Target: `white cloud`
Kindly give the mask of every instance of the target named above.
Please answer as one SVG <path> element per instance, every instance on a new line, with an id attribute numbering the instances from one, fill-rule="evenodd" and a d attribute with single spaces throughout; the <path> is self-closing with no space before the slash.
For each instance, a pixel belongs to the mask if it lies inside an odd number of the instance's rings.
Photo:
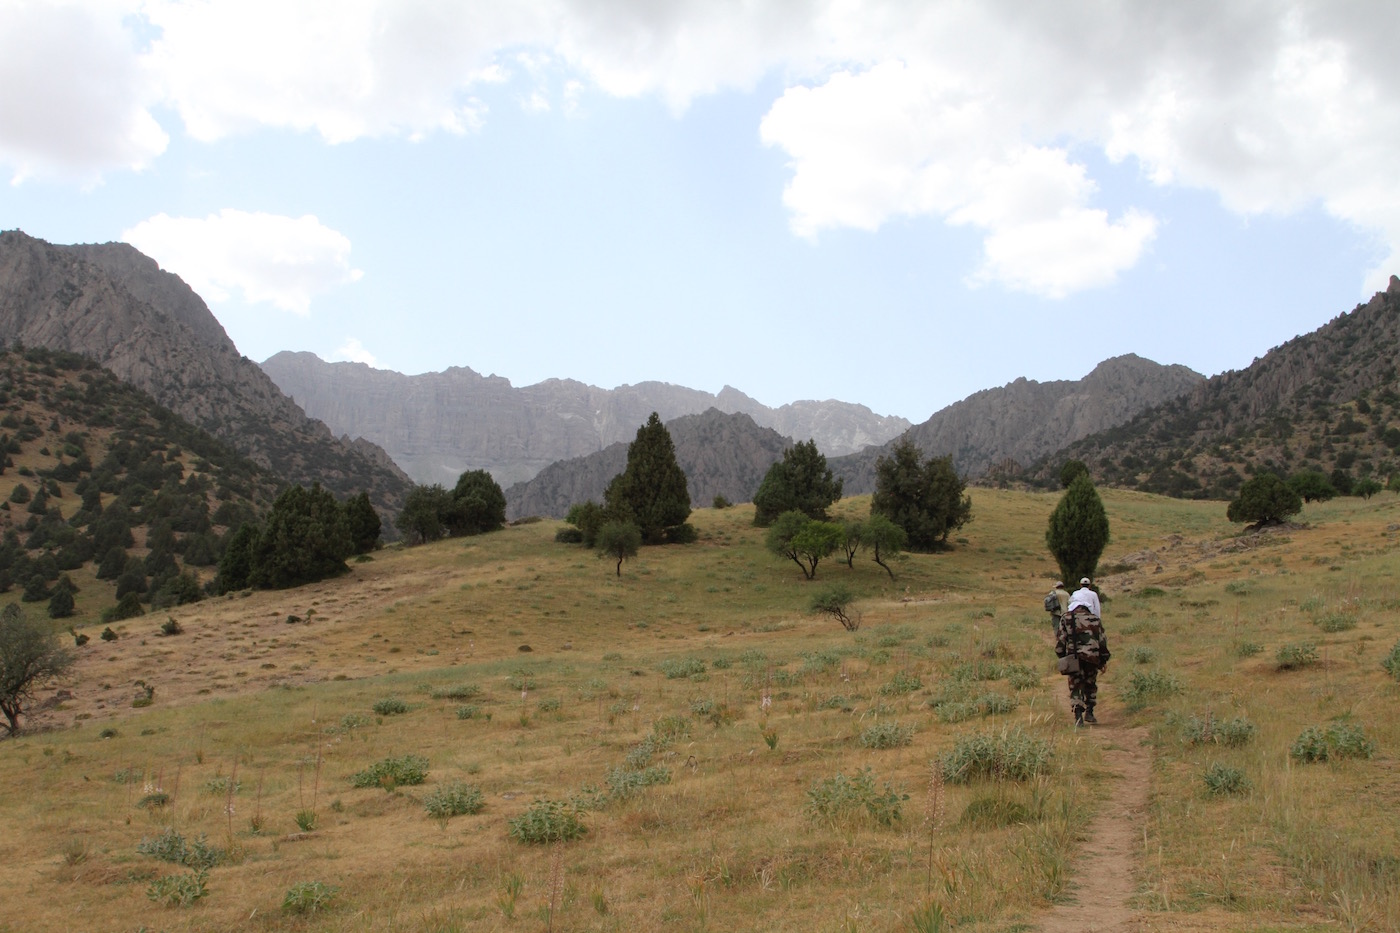
<path id="1" fill-rule="evenodd" d="M 376 365 L 376 357 L 363 346 L 358 338 L 347 337 L 345 343 L 335 351 L 331 361 L 346 361 L 363 363 L 372 367 Z"/>
<path id="2" fill-rule="evenodd" d="M 350 241 L 343 235 L 321 224 L 315 216 L 291 217 L 226 209 L 205 218 L 173 218 L 161 213 L 123 232 L 122 239 L 158 261 L 162 267 L 177 274 L 208 302 L 228 301 L 236 290 L 250 303 L 264 302 L 297 314 L 308 314 L 313 295 L 360 279 L 363 273 L 349 264 Z"/>
<path id="3" fill-rule="evenodd" d="M 32 176 L 65 176 L 92 183 L 104 172 L 116 168 L 140 170 L 165 150 L 169 138 L 147 109 L 156 96 L 154 84 L 122 22 L 122 10 L 111 4 L 48 3 L 43 0 L 8 0 L 0 5 L 0 120 L 0 165 L 11 167 L 15 183 Z"/>

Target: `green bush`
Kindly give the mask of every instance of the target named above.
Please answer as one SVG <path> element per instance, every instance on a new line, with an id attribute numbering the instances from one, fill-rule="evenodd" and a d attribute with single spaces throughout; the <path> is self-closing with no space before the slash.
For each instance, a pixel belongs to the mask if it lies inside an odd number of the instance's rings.
<path id="1" fill-rule="evenodd" d="M 940 759 L 944 778 L 948 783 L 963 784 L 978 779 L 1003 780 L 1026 780 L 1039 774 L 1047 765 L 1053 753 L 1050 743 L 1026 734 L 1020 728 L 999 732 L 981 732 L 961 737 L 952 750 Z"/>
<path id="2" fill-rule="evenodd" d="M 570 803 L 551 800 L 541 800 L 533 802 L 525 813 L 508 820 L 510 838 L 526 844 L 548 844 L 554 842 L 571 840 L 582 836 L 587 831 L 580 818 L 580 811 Z"/>
<path id="3" fill-rule="evenodd" d="M 319 881 L 306 881 L 293 884 L 285 893 L 280 909 L 285 913 L 299 915 L 313 914 L 329 907 L 337 894 L 339 889 Z"/>
<path id="4" fill-rule="evenodd" d="M 1263 646 L 1258 643 L 1246 640 L 1242 641 L 1236 643 L 1233 650 L 1236 656 L 1242 659 L 1254 656 L 1263 652 Z"/>
<path id="5" fill-rule="evenodd" d="M 895 673 L 891 680 L 880 687 L 880 693 L 885 696 L 897 696 L 907 694 L 921 689 L 923 685 L 921 680 L 918 676 L 907 672 L 901 671 Z"/>
<path id="6" fill-rule="evenodd" d="M 1308 727 L 1298 736 L 1290 750 L 1290 755 L 1294 760 L 1305 763 L 1352 758 L 1372 758 L 1377 750 L 1376 743 L 1367 738 L 1361 727 L 1345 723 L 1332 723 L 1325 728 L 1316 726 Z"/>
<path id="7" fill-rule="evenodd" d="M 154 902 L 161 903 L 168 907 L 188 907 L 201 898 L 207 895 L 207 869 L 184 875 L 170 875 L 161 877 L 150 883 L 147 889 L 147 897 Z"/>
<path id="8" fill-rule="evenodd" d="M 625 768 L 610 769 L 606 777 L 609 796 L 613 799 L 624 799 L 647 787 L 668 784 L 672 781 L 669 769 L 662 767 L 647 767 L 639 770 L 629 770 Z"/>
<path id="9" fill-rule="evenodd" d="M 902 805 L 909 797 L 893 789 L 888 782 L 877 789 L 871 768 L 858 770 L 850 777 L 840 773 L 831 778 L 814 781 L 807 793 L 806 811 L 809 817 L 819 822 L 834 823 L 845 820 L 865 818 L 881 826 L 892 826 L 902 818 Z"/>
<path id="10" fill-rule="evenodd" d="M 698 674 L 703 674 L 706 670 L 706 665 L 703 660 L 692 657 L 678 659 L 667 659 L 658 666 L 661 671 L 668 679 L 681 679 L 691 677 Z"/>
<path id="11" fill-rule="evenodd" d="M 1381 665 L 1395 680 L 1400 681 L 1400 642 L 1397 642 L 1392 648 L 1387 656 L 1382 660 Z"/>
<path id="12" fill-rule="evenodd" d="M 1238 747 L 1246 744 L 1254 738 L 1257 728 L 1247 719 L 1238 717 L 1227 720 L 1215 720 L 1208 715 L 1204 720 L 1193 715 L 1182 727 L 1182 739 L 1187 745 L 1217 744 L 1229 747 Z"/>
<path id="13" fill-rule="evenodd" d="M 423 784 L 426 779 L 429 761 L 425 757 L 410 754 L 402 756 L 385 758 L 366 769 L 353 775 L 351 779 L 352 785 L 356 787 L 382 787 L 387 790 L 392 790 L 398 786 Z"/>
<path id="14" fill-rule="evenodd" d="M 581 529 L 570 526 L 562 527 L 555 532 L 555 543 L 572 544 L 580 544 L 584 543 L 584 533 Z"/>
<path id="15" fill-rule="evenodd" d="M 1342 612 L 1332 612 L 1323 615 L 1314 620 L 1318 628 L 1326 633 L 1335 633 L 1355 628 L 1357 624 L 1356 618 L 1350 614 Z"/>
<path id="16" fill-rule="evenodd" d="M 375 702 L 372 707 L 373 712 L 381 716 L 385 716 L 405 714 L 409 711 L 409 704 L 396 697 L 388 697 Z"/>
<path id="17" fill-rule="evenodd" d="M 196 870 L 205 870 L 217 866 L 226 856 L 225 851 L 209 844 L 206 837 L 202 834 L 189 842 L 173 828 L 169 828 L 157 837 L 143 837 L 137 846 L 138 853 L 164 861 L 184 865 Z"/>
<path id="18" fill-rule="evenodd" d="M 464 683 L 434 688 L 429 695 L 434 699 L 468 700 L 477 697 L 482 693 L 482 689 L 479 685 L 471 683 Z"/>
<path id="19" fill-rule="evenodd" d="M 467 720 L 481 717 L 481 706 L 473 704 L 469 704 L 456 707 L 456 717 L 460 720 Z"/>
<path id="20" fill-rule="evenodd" d="M 454 781 L 436 788 L 423 799 L 424 809 L 431 818 L 445 820 L 458 815 L 479 813 L 484 807 L 484 797 L 482 791 L 474 785 L 459 781 Z"/>
<path id="21" fill-rule="evenodd" d="M 1153 702 L 1181 692 L 1181 686 L 1174 676 L 1159 669 L 1148 671 L 1132 671 L 1129 684 L 1123 693 L 1125 704 L 1130 711 L 1140 710 Z"/>
<path id="22" fill-rule="evenodd" d="M 1129 659 L 1136 664 L 1147 664 L 1155 662 L 1157 658 L 1156 650 L 1148 646 L 1136 646 L 1129 651 Z"/>
<path id="23" fill-rule="evenodd" d="M 1204 773 L 1202 777 L 1208 793 L 1213 796 L 1234 795 L 1247 793 L 1251 786 L 1251 782 L 1247 778 L 1241 769 L 1214 762 Z"/>
<path id="24" fill-rule="evenodd" d="M 978 717 L 1011 712 L 1019 705 L 1016 698 L 1008 695 L 988 692 L 966 701 L 943 697 L 931 703 L 935 713 L 939 720 L 946 723 L 955 723 Z"/>
<path id="25" fill-rule="evenodd" d="M 1278 648 L 1276 652 L 1276 666 L 1278 671 L 1295 670 L 1309 666 L 1319 661 L 1315 646 L 1311 643 L 1286 643 Z"/>
<path id="26" fill-rule="evenodd" d="M 902 726 L 894 722 L 875 723 L 861 732 L 859 742 L 862 747 L 870 749 L 887 749 L 911 745 L 914 731 L 913 726 Z"/>

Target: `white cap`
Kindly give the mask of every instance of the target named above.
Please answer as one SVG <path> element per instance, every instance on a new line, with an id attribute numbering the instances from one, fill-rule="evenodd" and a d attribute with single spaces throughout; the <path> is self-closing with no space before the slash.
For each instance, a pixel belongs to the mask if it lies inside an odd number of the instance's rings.
<path id="1" fill-rule="evenodd" d="M 1087 586 L 1091 584 L 1090 578 L 1085 577 L 1080 580 L 1080 585 Z"/>

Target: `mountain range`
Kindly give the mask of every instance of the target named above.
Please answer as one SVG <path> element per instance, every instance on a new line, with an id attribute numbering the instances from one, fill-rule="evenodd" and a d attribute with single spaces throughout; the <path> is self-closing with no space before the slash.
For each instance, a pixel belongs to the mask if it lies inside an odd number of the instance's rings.
<path id="1" fill-rule="evenodd" d="M 648 382 L 605 389 L 566 379 L 551 379 L 517 389 L 505 377 L 483 375 L 462 366 L 435 373 L 407 375 L 350 362 L 326 362 L 308 352 L 281 352 L 264 361 L 261 367 L 283 392 L 295 399 L 311 417 L 322 420 L 336 432 L 367 439 L 382 447 L 417 482 L 450 485 L 466 470 L 487 469 L 503 487 L 530 479 L 552 463 L 599 452 L 618 442 L 630 440 L 653 411 L 665 421 L 710 410 L 748 415 L 758 425 L 801 440 L 812 438 L 830 456 L 845 454 L 894 438 L 911 426 L 905 418 L 877 415 L 865 406 L 833 400 L 796 402 L 772 409 L 727 385 L 717 394 L 661 382 Z"/>

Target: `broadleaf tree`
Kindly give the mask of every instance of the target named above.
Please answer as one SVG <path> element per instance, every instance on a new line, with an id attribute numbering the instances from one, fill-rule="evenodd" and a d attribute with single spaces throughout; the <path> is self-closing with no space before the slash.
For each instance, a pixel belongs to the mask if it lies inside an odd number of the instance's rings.
<path id="1" fill-rule="evenodd" d="M 1227 505 L 1227 517 L 1229 521 L 1253 523 L 1258 527 L 1282 522 L 1302 509 L 1303 501 L 1299 493 L 1273 473 L 1264 471 L 1242 484 L 1238 496 Z"/>
<path id="2" fill-rule="evenodd" d="M 19 732 L 19 719 L 35 700 L 35 692 L 47 683 L 64 675 L 73 664 L 74 656 L 61 646 L 56 635 L 47 624 L 27 617 L 16 604 L 11 603 L 0 610 L 0 713 L 4 714 L 7 734 Z"/>
<path id="3" fill-rule="evenodd" d="M 597 530 L 596 543 L 600 558 L 605 556 L 616 559 L 616 575 L 620 577 L 623 560 L 637 555 L 641 542 L 641 531 L 633 522 L 606 522 Z"/>

